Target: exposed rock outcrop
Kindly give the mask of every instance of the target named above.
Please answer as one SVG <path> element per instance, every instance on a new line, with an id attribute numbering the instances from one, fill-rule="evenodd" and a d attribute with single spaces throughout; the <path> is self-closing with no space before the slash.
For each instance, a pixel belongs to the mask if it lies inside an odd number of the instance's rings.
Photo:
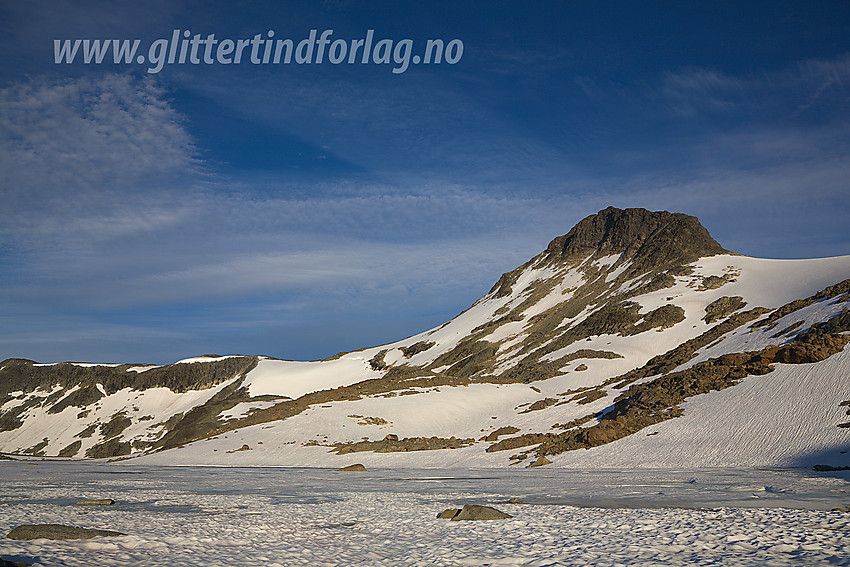
<path id="1" fill-rule="evenodd" d="M 405 358 L 410 358 L 415 355 L 425 351 L 429 349 L 436 344 L 432 341 L 420 341 L 410 346 L 401 348 L 402 353 Z"/>
<path id="2" fill-rule="evenodd" d="M 486 436 L 482 438 L 485 441 L 490 442 L 497 441 L 500 436 L 506 435 L 510 435 L 516 433 L 521 430 L 517 428 L 512 426 L 504 426 L 497 429 L 490 433 Z"/>
<path id="3" fill-rule="evenodd" d="M 539 456 L 533 463 L 529 464 L 527 468 L 534 468 L 544 466 L 552 463 L 553 462 L 543 456 Z"/>
<path id="4" fill-rule="evenodd" d="M 113 537 L 127 535 L 120 532 L 107 530 L 82 528 L 58 524 L 25 524 L 14 528 L 5 538 L 19 540 L 48 539 L 55 540 L 78 539 L 90 539 L 96 537 Z"/>
<path id="5" fill-rule="evenodd" d="M 74 504 L 81 506 L 110 506 L 115 504 L 115 501 L 112 499 L 100 499 L 98 500 L 84 500 L 78 501 Z"/>
<path id="6" fill-rule="evenodd" d="M 341 443 L 335 445 L 333 451 L 341 455 L 357 452 L 369 451 L 379 453 L 437 450 L 442 449 L 455 449 L 472 444 L 476 441 L 471 438 L 461 439 L 453 437 L 448 438 L 432 437 L 415 437 L 400 439 L 396 436 L 388 437 L 380 441 L 363 441 L 351 443 Z"/>
<path id="7" fill-rule="evenodd" d="M 453 521 L 499 520 L 514 517 L 489 506 L 467 504 L 461 509 L 448 509 L 438 514 L 437 518 L 442 519 L 449 519 Z"/>
<path id="8" fill-rule="evenodd" d="M 703 319 L 706 323 L 711 324 L 730 315 L 746 306 L 746 303 L 741 296 L 724 296 L 714 301 L 705 307 L 705 311 L 706 315 Z"/>
<path id="9" fill-rule="evenodd" d="M 582 220 L 566 235 L 553 239 L 547 247 L 547 254 L 552 260 L 598 253 L 607 255 L 624 254 L 632 260 L 631 271 L 636 274 L 646 272 L 666 266 L 671 267 L 689 263 L 699 258 L 728 252 L 712 238 L 696 217 L 679 213 L 655 212 L 637 208 L 621 209 L 609 207 Z"/>

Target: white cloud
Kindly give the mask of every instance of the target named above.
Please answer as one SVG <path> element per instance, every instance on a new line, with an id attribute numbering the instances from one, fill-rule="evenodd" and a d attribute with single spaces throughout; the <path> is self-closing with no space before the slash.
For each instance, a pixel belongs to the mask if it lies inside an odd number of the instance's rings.
<path id="1" fill-rule="evenodd" d="M 191 212 L 183 204 L 198 181 L 201 165 L 181 117 L 169 104 L 165 92 L 153 81 L 112 74 L 97 78 L 78 78 L 51 82 L 42 78 L 0 89 L 0 194 L 4 203 L 0 210 L 0 243 L 8 251 L 15 251 L 31 260 L 50 255 L 73 257 L 75 252 L 94 254 L 103 243 L 179 226 Z"/>
<path id="2" fill-rule="evenodd" d="M 151 80 L 138 81 L 124 75 L 107 75 L 98 79 L 80 78 L 51 83 L 41 79 L 25 84 L 17 84 L 0 90 L 0 170 L 4 171 L 2 182 L 3 198 L 19 207 L 43 206 L 46 200 L 53 207 L 60 206 L 70 212 L 103 203 L 106 198 L 123 196 L 143 184 L 148 188 L 154 188 L 165 179 L 185 178 L 197 168 L 192 143 L 177 114 L 166 101 L 164 92 Z"/>

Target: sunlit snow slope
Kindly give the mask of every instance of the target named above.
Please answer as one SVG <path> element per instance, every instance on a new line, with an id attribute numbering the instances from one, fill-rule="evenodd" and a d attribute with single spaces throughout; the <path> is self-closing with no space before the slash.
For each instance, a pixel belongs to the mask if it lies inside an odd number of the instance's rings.
<path id="1" fill-rule="evenodd" d="M 447 324 L 398 342 L 314 362 L 291 362 L 262 356 L 198 357 L 164 367 L 62 363 L 48 366 L 12 358 L 0 364 L 0 451 L 18 456 L 133 457 L 136 463 L 342 466 L 356 462 L 371 466 L 459 467 L 544 465 L 573 467 L 762 466 L 850 465 L 850 416 L 850 358 L 843 346 L 850 340 L 850 256 L 807 260 L 765 260 L 725 252 L 692 216 L 612 207 L 584 220 L 527 263 L 502 277 L 488 294 Z"/>

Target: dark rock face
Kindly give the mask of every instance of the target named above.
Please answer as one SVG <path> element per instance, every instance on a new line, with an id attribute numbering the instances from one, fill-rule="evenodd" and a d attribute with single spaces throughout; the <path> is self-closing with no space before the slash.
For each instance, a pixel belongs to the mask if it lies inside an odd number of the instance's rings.
<path id="1" fill-rule="evenodd" d="M 44 450 L 49 443 L 49 438 L 45 437 L 40 442 L 33 446 L 23 451 L 24 454 L 29 454 L 35 456 L 44 456 Z"/>
<path id="2" fill-rule="evenodd" d="M 598 253 L 606 255 L 624 253 L 632 258 L 636 268 L 645 271 L 658 267 L 685 264 L 702 257 L 728 253 L 711 236 L 695 217 L 679 213 L 655 212 L 637 208 L 621 209 L 610 207 L 582 220 L 568 233 L 551 241 L 547 248 L 547 254 L 553 259 Z"/>
<path id="3" fill-rule="evenodd" d="M 26 524 L 14 528 L 6 537 L 10 539 L 20 540 L 45 539 L 57 540 L 74 539 L 90 539 L 95 537 L 108 536 L 121 536 L 126 534 L 114 531 L 82 528 L 57 524 Z"/>
<path id="4" fill-rule="evenodd" d="M 62 412 L 67 407 L 73 406 L 80 407 L 84 407 L 93 403 L 104 396 L 95 385 L 91 384 L 73 392 L 63 398 L 49 409 L 48 413 L 53 414 Z"/>
<path id="5" fill-rule="evenodd" d="M 632 264 L 625 276 L 629 278 L 640 274 L 653 272 L 656 276 L 644 286 L 643 293 L 671 286 L 674 282 L 672 275 L 662 273 L 667 270 L 680 275 L 688 271 L 682 266 L 702 257 L 730 253 L 713 239 L 696 217 L 664 211 L 655 212 L 639 208 L 620 209 L 609 207 L 582 220 L 565 235 L 557 237 L 550 242 L 543 254 L 512 271 L 503 274 L 490 291 L 498 298 L 509 295 L 520 274 L 534 262 L 540 260 L 552 264 L 558 264 L 591 255 L 602 256 L 621 253 L 623 257 L 617 262 L 630 260 Z"/>
<path id="6" fill-rule="evenodd" d="M 547 433 L 528 433 L 516 437 L 512 437 L 504 439 L 487 448 L 485 452 L 492 452 L 516 449 L 522 447 L 544 443 L 557 437 L 555 434 Z"/>

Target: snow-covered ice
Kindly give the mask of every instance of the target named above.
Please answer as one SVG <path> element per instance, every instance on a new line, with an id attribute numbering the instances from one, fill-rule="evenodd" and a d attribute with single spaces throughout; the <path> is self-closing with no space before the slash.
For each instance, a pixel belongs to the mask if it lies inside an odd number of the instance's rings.
<path id="1" fill-rule="evenodd" d="M 25 523 L 57 523 L 121 531 L 127 536 L 86 540 L 0 540 L 0 556 L 46 566 L 143 566 L 438 565 L 595 565 L 850 565 L 850 513 L 829 510 L 850 505 L 850 473 L 819 473 L 804 469 L 556 470 L 386 469 L 355 474 L 305 468 L 151 467 L 125 464 L 0 462 L 0 532 Z M 455 522 L 435 519 L 438 511 L 468 503 L 492 505 L 514 516 L 509 521 Z M 115 506 L 82 507 L 72 504 L 79 499 L 114 498 Z M 521 498 L 522 504 L 505 503 L 512 498 Z"/>

